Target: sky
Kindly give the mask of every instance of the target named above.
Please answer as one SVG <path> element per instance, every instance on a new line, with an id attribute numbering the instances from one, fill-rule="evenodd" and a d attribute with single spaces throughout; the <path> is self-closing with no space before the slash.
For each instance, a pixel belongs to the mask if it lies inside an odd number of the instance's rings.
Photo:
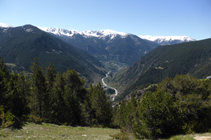
<path id="1" fill-rule="evenodd" d="M 142 36 L 144 35 L 159 36 L 188 36 L 194 39 L 199 40 L 211 38 L 211 0 L 0 0 L 0 23 L 4 23 L 13 26 L 21 26 L 27 24 L 42 27 L 50 27 L 66 29 L 71 29 L 80 31 L 109 29 L 121 32 L 129 33 Z"/>

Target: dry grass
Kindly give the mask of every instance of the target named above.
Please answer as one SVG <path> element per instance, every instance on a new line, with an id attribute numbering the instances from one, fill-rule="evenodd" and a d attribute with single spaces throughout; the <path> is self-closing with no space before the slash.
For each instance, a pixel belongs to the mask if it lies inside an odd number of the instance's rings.
<path id="1" fill-rule="evenodd" d="M 211 140 L 211 133 L 205 133 L 201 134 L 196 134 L 182 135 L 175 136 L 170 138 L 170 140 Z"/>
<path id="2" fill-rule="evenodd" d="M 21 129 L 16 129 L 12 130 L 8 129 L 9 128 L 0 130 L 0 140 L 4 140 L 23 139 L 39 139 L 43 140 L 44 139 L 48 140 L 51 139 L 61 139 L 80 140 L 110 140 L 112 139 L 111 135 L 119 134 L 120 130 L 119 129 L 101 128 L 79 127 L 73 127 L 69 126 L 59 125 L 44 123 L 41 125 L 36 124 L 32 123 L 28 123 Z M 201 134 L 196 134 L 182 135 L 174 136 L 168 139 L 169 140 L 211 140 L 211 133 L 205 133 Z M 135 137 L 131 137 L 132 139 Z"/>
<path id="3" fill-rule="evenodd" d="M 22 129 L 16 130 L 17 129 L 13 130 L 7 129 L 0 130 L 0 139 L 9 139 L 7 140 L 14 139 L 47 139 L 45 140 L 52 139 L 64 139 L 81 140 L 85 140 L 83 139 L 90 140 L 109 140 L 113 138 L 109 136 L 120 132 L 120 130 L 119 129 L 101 128 L 78 127 L 74 127 L 61 125 L 62 126 L 52 124 L 44 123 L 42 125 L 38 125 L 33 123 L 27 123 Z"/>

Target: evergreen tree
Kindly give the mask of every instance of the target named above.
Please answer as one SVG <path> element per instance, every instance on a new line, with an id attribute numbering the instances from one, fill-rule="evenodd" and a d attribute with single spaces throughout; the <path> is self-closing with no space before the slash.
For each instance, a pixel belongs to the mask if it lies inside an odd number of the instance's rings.
<path id="1" fill-rule="evenodd" d="M 126 112 L 125 113 L 126 106 L 126 102 L 123 100 L 122 102 L 121 100 L 120 107 L 117 112 L 115 119 L 115 123 L 121 128 L 123 127 L 121 126 L 125 126 L 125 121 L 124 120 Z"/>
<path id="2" fill-rule="evenodd" d="M 1 57 L 0 58 L 0 105 L 6 105 L 5 95 L 7 90 L 6 87 L 6 85 L 8 81 L 10 78 L 9 70 L 8 70 L 6 65 Z"/>
<path id="3" fill-rule="evenodd" d="M 201 132 L 206 132 L 210 128 L 211 124 L 209 120 L 211 120 L 210 91 L 207 84 L 194 78 L 189 75 L 180 75 L 182 76 L 177 76 L 173 79 L 167 78 L 160 83 L 154 93 L 146 93 L 141 100 L 140 105 L 138 108 L 138 113 L 136 114 L 136 118 L 134 122 L 134 133 L 136 137 L 141 139 L 146 138 L 155 138 L 168 137 L 172 135 L 188 133 Z"/>
<path id="4" fill-rule="evenodd" d="M 61 73 L 58 73 L 56 76 L 56 78 L 52 88 L 51 93 L 50 106 L 51 104 L 50 110 L 50 114 L 49 118 L 51 122 L 59 124 L 60 123 L 65 123 L 67 115 L 66 114 L 67 110 L 66 109 L 64 98 L 65 90 L 65 84 L 64 79 Z"/>
<path id="5" fill-rule="evenodd" d="M 63 75 L 65 79 L 65 85 L 69 87 L 72 91 L 75 90 L 77 97 L 81 102 L 85 99 L 86 95 L 86 91 L 84 87 L 84 85 L 85 81 L 79 77 L 77 72 L 74 70 L 72 70 L 68 69 L 66 73 L 63 74 Z"/>
<path id="6" fill-rule="evenodd" d="M 83 118 L 84 116 L 83 120 L 86 125 L 91 125 L 92 126 L 93 125 L 92 120 L 92 119 L 94 116 L 94 114 L 92 110 L 91 102 L 91 98 L 92 88 L 93 90 L 92 84 L 90 84 L 90 88 L 88 94 L 87 92 L 86 97 L 84 101 L 83 108 L 82 106 L 83 112 L 82 111 L 83 115 Z"/>
<path id="7" fill-rule="evenodd" d="M 46 67 L 46 74 L 45 74 L 46 76 L 47 88 L 49 92 L 53 86 L 54 80 L 55 82 L 56 74 L 57 74 L 56 69 L 52 63 L 50 63 L 49 66 Z"/>
<path id="8" fill-rule="evenodd" d="M 77 96 L 75 90 L 69 89 L 71 88 L 67 86 L 65 90 L 65 93 L 64 97 L 66 106 L 66 113 L 67 113 L 66 117 L 67 121 L 66 122 L 72 125 L 79 125 L 81 122 L 81 106 L 77 98 Z"/>
<path id="9" fill-rule="evenodd" d="M 51 91 L 52 92 L 53 85 L 55 81 L 56 75 L 57 74 L 56 69 L 52 63 L 50 63 L 46 68 L 46 73 L 45 75 L 46 79 L 46 83 L 47 89 L 44 99 L 45 97 L 44 108 L 45 112 L 44 117 L 47 118 L 48 118 L 49 114 L 50 116 L 50 112 L 51 104 L 50 106 L 51 101 L 50 96 L 52 95 Z"/>
<path id="10" fill-rule="evenodd" d="M 112 109 L 110 103 L 109 103 L 107 98 L 106 98 L 104 89 L 103 88 L 100 83 L 99 84 L 93 87 L 94 86 L 89 87 L 91 88 L 89 92 L 85 101 L 84 107 L 86 116 L 90 123 L 89 125 L 101 125 L 106 126 L 110 125 L 112 116 Z"/>
<path id="11" fill-rule="evenodd" d="M 35 111 L 35 113 L 38 113 L 41 119 L 42 117 L 43 119 L 43 113 L 45 113 L 44 106 L 45 102 L 49 101 L 47 99 L 46 101 L 47 88 L 46 81 L 43 70 L 39 64 L 39 63 L 36 57 L 35 57 L 31 67 L 32 75 L 31 74 L 32 86 L 32 94 L 33 98 L 32 102 L 34 102 L 33 104 L 33 108 Z"/>
<path id="12" fill-rule="evenodd" d="M 137 109 L 137 103 L 134 97 L 132 97 L 132 99 L 127 103 L 123 100 L 120 105 L 120 107 L 115 118 L 115 123 L 118 124 L 121 129 L 121 132 L 125 133 L 123 132 L 132 133 L 133 131 L 133 121 L 135 117 Z"/>
<path id="13" fill-rule="evenodd" d="M 12 73 L 6 87 L 7 87 L 6 97 L 7 105 L 7 109 L 11 111 L 15 116 L 20 118 L 21 117 L 24 115 L 27 115 L 29 112 L 28 103 L 27 96 L 28 98 L 29 86 L 28 81 L 25 80 L 27 80 L 23 74 L 22 72 L 19 76 L 16 71 L 15 73 Z"/>
<path id="14" fill-rule="evenodd" d="M 55 80 L 53 87 L 51 91 L 52 95 L 51 96 L 51 106 L 50 121 L 56 123 L 60 124 L 75 125 L 79 125 L 81 121 L 81 107 L 79 102 L 77 98 L 75 90 L 70 88 L 70 86 L 66 85 L 65 79 L 62 75 L 61 73 L 58 73 Z M 77 88 L 76 86 L 75 88 Z"/>

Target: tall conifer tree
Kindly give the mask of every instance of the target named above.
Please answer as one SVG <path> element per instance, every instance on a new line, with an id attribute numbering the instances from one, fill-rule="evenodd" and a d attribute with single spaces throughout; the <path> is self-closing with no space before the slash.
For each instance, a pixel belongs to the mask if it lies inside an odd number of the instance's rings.
<path id="1" fill-rule="evenodd" d="M 31 74 L 32 84 L 32 95 L 34 96 L 35 100 L 35 102 L 39 103 L 38 104 L 38 108 L 35 103 L 35 110 L 36 108 L 38 115 L 39 113 L 40 118 L 43 118 L 43 111 L 44 113 L 43 107 L 45 103 L 43 103 L 47 100 L 45 100 L 45 96 L 47 92 L 47 88 L 46 81 L 43 70 L 39 64 L 39 62 L 36 57 L 35 57 L 31 67 L 32 75 Z"/>
<path id="2" fill-rule="evenodd" d="M 10 76 L 9 71 L 7 68 L 7 67 L 2 58 L 0 56 L 0 105 L 5 105 L 6 103 L 5 96 L 6 92 L 7 88 L 6 90 L 6 85 L 8 81 Z"/>

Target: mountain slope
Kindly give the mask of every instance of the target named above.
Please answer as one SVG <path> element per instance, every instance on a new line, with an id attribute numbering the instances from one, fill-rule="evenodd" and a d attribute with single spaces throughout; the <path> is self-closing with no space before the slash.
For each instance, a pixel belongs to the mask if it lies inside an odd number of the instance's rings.
<path id="1" fill-rule="evenodd" d="M 99 68 L 103 68 L 103 65 L 95 58 L 89 54 L 83 51 L 78 49 L 67 43 L 31 25 L 22 26 L 13 28 L 6 28 L 0 27 L 0 55 L 6 63 L 13 63 L 17 66 L 13 69 L 20 71 L 24 70 L 29 71 L 29 67 L 30 67 L 34 57 L 37 57 L 42 67 L 46 67 L 51 61 L 54 64 L 58 71 L 63 72 L 69 68 L 74 69 L 82 76 L 86 77 L 89 81 L 94 81 L 94 79 L 102 77 L 105 73 Z"/>
<path id="2" fill-rule="evenodd" d="M 57 37 L 73 45 L 78 48 L 87 52 L 93 55 L 102 61 L 115 61 L 123 63 L 130 65 L 138 60 L 138 59 L 146 54 L 158 46 L 158 44 L 147 40 L 144 40 L 134 35 L 115 31 L 109 30 L 91 31 L 87 31 L 81 32 L 74 30 L 61 29 L 51 28 L 46 28 L 38 27 L 41 29 L 56 36 Z"/>
<path id="3" fill-rule="evenodd" d="M 187 36 L 152 36 L 146 35 L 148 36 L 138 36 L 143 39 L 144 39 L 158 43 L 158 44 L 163 46 L 164 45 L 170 45 L 182 43 L 186 42 L 197 41 Z"/>
<path id="4" fill-rule="evenodd" d="M 153 84 L 157 83 L 161 81 L 168 76 L 172 78 L 176 75 L 186 74 L 189 73 L 198 78 L 205 78 L 211 74 L 211 39 L 205 39 L 207 40 L 197 41 L 191 42 L 178 44 L 158 47 L 143 57 L 138 61 L 131 66 L 126 69 L 122 70 L 115 75 L 111 81 L 115 85 L 114 83 L 118 83 L 122 87 L 126 87 L 121 97 L 122 98 L 133 90 L 137 87 L 143 84 Z"/>

